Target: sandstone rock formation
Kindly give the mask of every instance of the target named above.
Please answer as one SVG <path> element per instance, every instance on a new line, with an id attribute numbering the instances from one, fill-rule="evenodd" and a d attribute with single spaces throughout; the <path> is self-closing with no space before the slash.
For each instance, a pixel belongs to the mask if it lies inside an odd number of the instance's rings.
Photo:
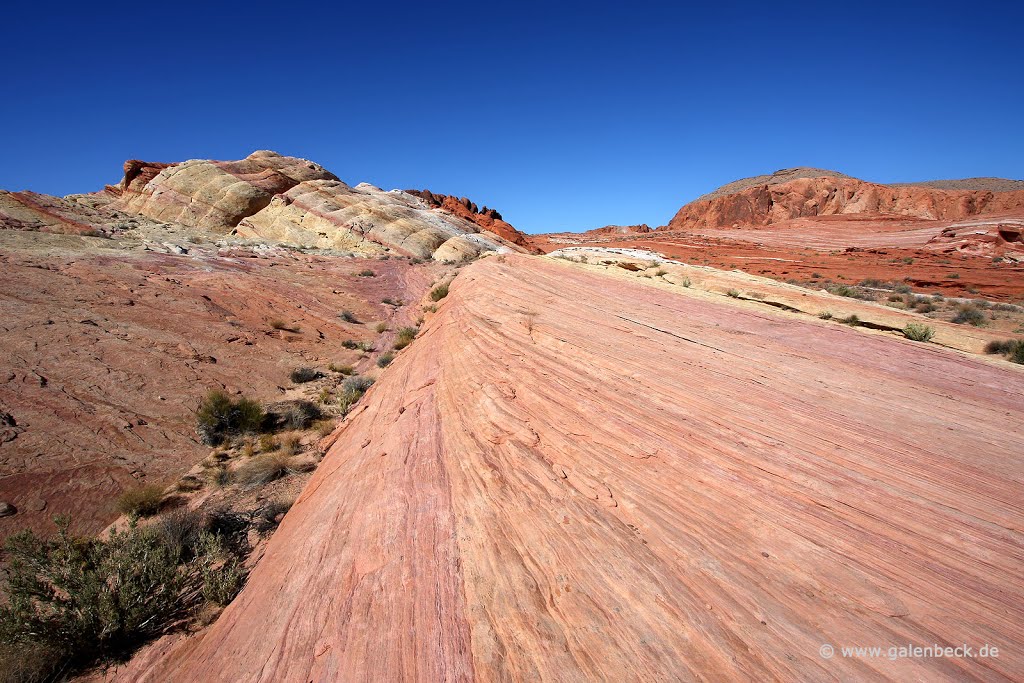
<path id="1" fill-rule="evenodd" d="M 759 226 L 810 216 L 861 215 L 890 215 L 931 220 L 959 220 L 979 215 L 1024 211 L 1024 189 L 999 194 L 988 190 L 952 190 L 906 185 L 892 186 L 873 183 L 821 170 L 821 175 L 808 177 L 818 169 L 790 169 L 766 177 L 748 178 L 731 183 L 681 208 L 669 223 L 669 230 L 694 230 L 731 226 Z"/>
<path id="2" fill-rule="evenodd" d="M 233 233 L 245 238 L 290 243 L 303 246 L 371 253 L 393 252 L 420 258 L 460 261 L 472 258 L 485 251 L 518 249 L 492 232 L 485 232 L 475 223 L 457 216 L 445 216 L 428 208 L 416 197 L 400 191 L 387 192 L 365 183 L 352 188 L 339 180 L 318 180 L 304 182 L 275 197 L 266 208 L 240 222 Z"/>
<path id="3" fill-rule="evenodd" d="M 124 178 L 118 188 L 108 186 L 106 191 L 118 196 L 125 210 L 165 222 L 179 223 L 220 233 L 226 232 L 238 224 L 240 220 L 255 213 L 269 204 L 273 196 L 291 189 L 303 181 L 316 180 L 337 180 L 336 176 L 311 161 L 282 156 L 271 151 L 257 151 L 241 161 L 226 161 L 192 160 L 177 164 L 153 164 L 132 160 L 126 162 Z"/>
<path id="4" fill-rule="evenodd" d="M 406 190 L 406 193 L 419 197 L 425 201 L 429 206 L 443 209 L 457 216 L 470 220 L 482 228 L 491 232 L 512 243 L 532 250 L 534 246 L 530 242 L 528 236 L 518 230 L 504 220 L 499 212 L 485 206 L 481 208 L 467 198 L 457 198 L 453 196 L 433 193 L 428 189 L 422 190 Z"/>
<path id="5" fill-rule="evenodd" d="M 1024 210 L 1024 191 L 1003 192 L 952 190 L 937 190 L 912 186 L 889 187 L 853 179 L 828 176 L 798 179 L 754 185 L 732 193 L 718 194 L 692 202 L 681 208 L 668 224 L 668 229 L 689 231 L 737 226 L 763 226 L 803 217 L 839 215 L 891 215 L 931 220 L 959 220 L 979 215 Z"/>
<path id="6" fill-rule="evenodd" d="M 481 260 L 465 269 L 417 342 L 401 354 L 334 438 L 336 442 L 277 532 L 244 590 L 206 634 L 151 648 L 119 674 L 124 681 L 527 680 L 921 680 L 1018 679 L 1024 675 L 1024 589 L 1020 569 L 1024 465 L 1015 455 L 1024 429 L 1024 373 L 939 348 L 739 307 L 691 293 L 621 282 L 561 262 L 516 257 Z M 964 644 L 999 643 L 999 658 L 823 658 L 821 645 Z"/>
<path id="7" fill-rule="evenodd" d="M 650 227 L 646 224 L 624 226 L 610 225 L 600 228 L 593 229 L 585 232 L 584 235 L 611 235 L 646 234 L 652 231 Z"/>

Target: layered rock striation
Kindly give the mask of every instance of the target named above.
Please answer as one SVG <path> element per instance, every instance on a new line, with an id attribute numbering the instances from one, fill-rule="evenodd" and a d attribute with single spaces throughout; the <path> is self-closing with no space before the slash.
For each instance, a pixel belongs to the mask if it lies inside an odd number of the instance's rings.
<path id="1" fill-rule="evenodd" d="M 243 591 L 205 634 L 152 648 L 120 674 L 124 680 L 174 681 L 521 680 L 927 680 L 1014 679 L 1024 676 L 1024 582 L 1020 581 L 1020 542 L 1011 531 L 1024 525 L 1022 462 L 1013 456 L 1024 428 L 1024 375 L 956 352 L 710 300 L 699 294 L 625 282 L 556 261 L 514 257 L 479 261 L 463 271 L 418 340 L 392 364 L 335 436 L 336 442 L 276 533 Z M 997 642 L 999 658 L 823 658 L 821 646 Z"/>
<path id="2" fill-rule="evenodd" d="M 686 205 L 679 210 L 666 227 L 670 230 L 698 230 L 722 227 L 763 226 L 803 217 L 842 215 L 868 215 L 897 216 L 928 220 L 960 220 L 975 216 L 1024 211 L 1024 190 L 997 192 L 986 190 L 948 190 L 910 185 L 890 186 L 875 184 L 836 174 L 793 178 L 783 172 L 778 176 L 771 176 L 761 182 L 737 181 L 734 191 L 721 189 Z"/>

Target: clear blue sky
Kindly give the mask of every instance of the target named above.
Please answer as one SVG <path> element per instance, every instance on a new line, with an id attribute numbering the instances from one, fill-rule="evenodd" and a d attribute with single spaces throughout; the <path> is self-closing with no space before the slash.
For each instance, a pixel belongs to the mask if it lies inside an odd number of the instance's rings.
<path id="1" fill-rule="evenodd" d="M 386 188 L 428 188 L 497 208 L 515 225 L 530 232 L 586 229 L 612 223 L 664 224 L 682 204 L 730 180 L 798 165 L 830 168 L 880 182 L 986 175 L 1024 178 L 1024 10 L 1021 3 L 778 2 L 746 3 L 550 2 L 501 5 L 370 2 L 200 3 L 145 1 L 129 3 L 7 3 L 0 50 L 6 74 L 0 111 L 0 188 L 62 194 L 91 191 L 119 180 L 123 160 L 235 159 L 261 148 L 314 159 L 351 183 L 366 181 Z"/>

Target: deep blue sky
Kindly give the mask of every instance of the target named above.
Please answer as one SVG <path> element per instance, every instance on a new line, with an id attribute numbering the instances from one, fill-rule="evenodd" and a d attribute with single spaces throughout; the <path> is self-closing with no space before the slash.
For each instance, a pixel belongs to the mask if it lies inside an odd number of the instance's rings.
<path id="1" fill-rule="evenodd" d="M 126 3 L 8 3 L 0 43 L 5 75 L 0 113 L 0 188 L 61 194 L 90 191 L 119 180 L 123 160 L 234 159 L 263 148 L 314 159 L 348 182 L 458 194 L 498 209 L 516 226 L 531 232 L 590 228 L 612 223 L 664 224 L 682 204 L 730 180 L 798 165 L 829 168 L 881 182 L 987 175 L 1024 178 L 1024 55 L 1019 48 L 1024 15 L 1021 3 L 777 3 L 525 3 L 514 5 L 380 2 L 199 4 L 154 1 Z"/>

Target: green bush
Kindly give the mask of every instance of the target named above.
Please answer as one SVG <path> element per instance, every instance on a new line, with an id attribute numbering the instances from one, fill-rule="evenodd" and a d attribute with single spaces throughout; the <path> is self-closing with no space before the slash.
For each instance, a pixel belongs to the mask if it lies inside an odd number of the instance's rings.
<path id="1" fill-rule="evenodd" d="M 352 312 L 347 310 L 343 310 L 339 315 L 342 320 L 349 323 L 357 324 L 361 324 L 357 317 Z"/>
<path id="2" fill-rule="evenodd" d="M 373 379 L 365 377 L 359 375 L 355 375 L 346 379 L 341 386 L 341 391 L 339 397 L 339 407 L 343 415 L 346 415 L 372 385 Z"/>
<path id="3" fill-rule="evenodd" d="M 5 545 L 8 567 L 10 603 L 0 608 L 0 642 L 27 647 L 43 647 L 53 652 L 53 673 L 64 667 L 77 668 L 96 660 L 125 654 L 146 640 L 160 635 L 193 606 L 186 594 L 188 575 L 179 570 L 180 552 L 165 544 L 158 531 L 131 526 L 125 531 L 112 531 L 107 540 L 86 540 L 70 536 L 67 520 L 60 520 L 56 537 L 47 539 L 25 530 L 9 538 Z"/>
<path id="4" fill-rule="evenodd" d="M 395 350 L 400 350 L 406 347 L 414 340 L 418 333 L 418 329 L 414 327 L 401 327 L 398 332 L 397 339 L 394 345 Z"/>
<path id="5" fill-rule="evenodd" d="M 375 277 L 376 273 L 370 269 L 364 269 L 357 274 L 361 277 Z"/>
<path id="6" fill-rule="evenodd" d="M 205 445 L 217 446 L 229 437 L 245 433 L 254 433 L 258 431 L 264 418 L 264 412 L 261 406 L 254 401 L 241 397 L 234 401 L 224 392 L 219 390 L 212 390 L 202 400 L 197 411 L 197 432 Z"/>
<path id="7" fill-rule="evenodd" d="M 394 354 L 390 352 L 386 352 L 378 357 L 376 363 L 378 367 L 383 368 L 388 366 L 394 359 Z"/>
<path id="8" fill-rule="evenodd" d="M 739 298 L 740 294 L 739 290 L 733 289 L 729 289 L 726 293 L 726 295 L 732 298 Z"/>
<path id="9" fill-rule="evenodd" d="M 320 372 L 312 368 L 306 367 L 298 367 L 291 371 L 290 376 L 291 381 L 296 384 L 305 383 L 318 379 L 323 376 Z"/>
<path id="10" fill-rule="evenodd" d="M 952 318 L 952 322 L 959 324 L 969 324 L 973 326 L 982 326 L 986 321 L 986 317 L 982 310 L 971 304 L 960 305 L 957 314 Z"/>
<path id="11" fill-rule="evenodd" d="M 906 338 L 914 341 L 925 342 L 929 341 L 934 336 L 934 329 L 926 325 L 915 323 L 908 323 L 903 330 L 903 333 Z"/>
<path id="12" fill-rule="evenodd" d="M 1024 364 L 1024 340 L 1012 340 L 994 341 L 988 343 L 985 348 L 985 353 L 1005 355 L 1012 363 Z"/>
<path id="13" fill-rule="evenodd" d="M 439 301 L 447 296 L 449 292 L 449 285 L 446 283 L 437 286 L 431 291 L 430 296 L 431 300 L 435 302 Z"/>
<path id="14" fill-rule="evenodd" d="M 164 497 L 164 488 L 154 484 L 149 484 L 126 490 L 118 497 L 117 505 L 119 512 L 127 516 L 145 517 L 156 514 L 159 510 Z"/>

